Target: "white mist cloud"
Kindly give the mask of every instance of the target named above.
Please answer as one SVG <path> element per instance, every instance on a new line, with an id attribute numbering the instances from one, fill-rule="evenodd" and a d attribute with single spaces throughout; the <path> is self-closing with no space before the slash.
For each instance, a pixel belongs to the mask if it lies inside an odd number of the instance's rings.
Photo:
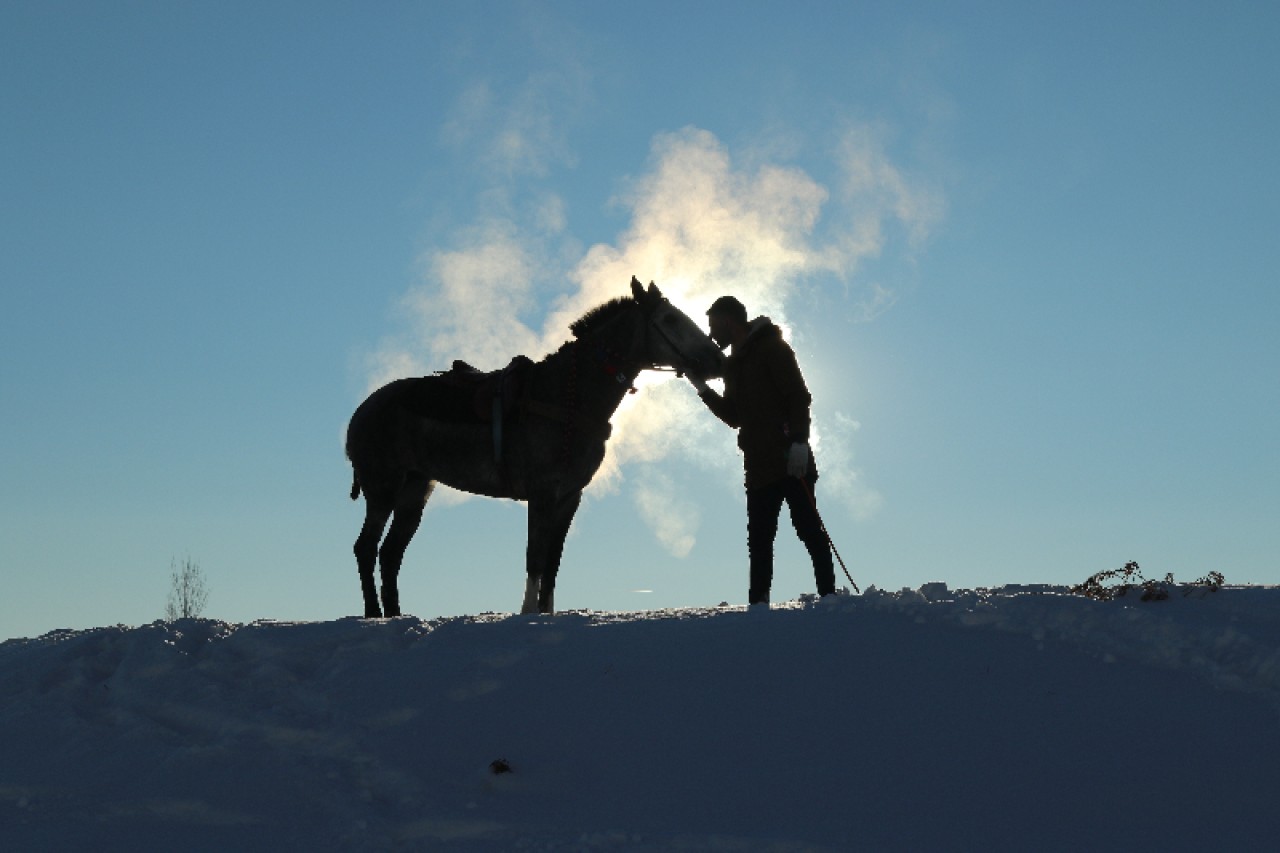
<path id="1" fill-rule="evenodd" d="M 634 483 L 634 501 L 641 518 L 648 525 L 662 545 L 673 555 L 682 558 L 687 556 L 694 546 L 700 518 L 697 505 L 676 487 L 672 478 L 664 472 L 648 465 Z"/>
<path id="2" fill-rule="evenodd" d="M 573 274 L 584 296 L 566 303 L 558 320 L 579 311 L 596 296 L 597 288 L 628 279 L 634 271 L 643 271 L 643 278 L 656 280 L 675 304 L 699 316 L 715 297 L 732 291 L 756 313 L 784 320 L 786 299 L 800 276 L 812 270 L 816 256 L 809 238 L 829 193 L 799 169 L 767 165 L 750 172 L 734 168 L 727 148 L 707 131 L 692 128 L 658 136 L 653 145 L 649 172 L 634 180 L 617 203 L 631 210 L 631 223 L 615 244 L 592 246 Z"/>
<path id="3" fill-rule="evenodd" d="M 838 189 L 840 204 L 847 216 L 846 237 L 840 244 L 847 257 L 838 262 L 843 265 L 860 257 L 879 254 L 886 240 L 884 231 L 887 224 L 895 223 L 903 228 L 912 244 L 919 245 L 928 235 L 931 227 L 942 218 L 945 206 L 940 194 L 925 184 L 912 180 L 888 159 L 884 152 L 883 134 L 869 126 L 847 128 L 837 144 L 834 156 L 841 171 L 841 181 Z"/>
<path id="4" fill-rule="evenodd" d="M 468 152 L 473 166 L 507 180 L 530 176 L 544 178 L 555 165 L 573 164 L 574 158 L 566 133 L 564 117 L 580 110 L 588 99 L 585 71 L 569 62 L 562 62 L 559 68 L 529 75 L 512 87 L 510 92 L 498 91 L 487 81 L 474 82 L 460 94 L 441 130 L 441 142 L 456 150 Z"/>
<path id="5" fill-rule="evenodd" d="M 418 375 L 445 368 L 458 357 L 483 368 L 502 366 L 516 352 L 528 352 L 537 347 L 537 337 L 521 319 L 536 308 L 533 290 L 536 260 L 509 223 L 493 222 L 465 234 L 459 248 L 432 251 L 421 259 L 425 281 L 400 300 L 410 328 L 408 339 L 387 343 L 373 358 L 370 387 L 376 387 L 399 376 Z"/>
<path id="6" fill-rule="evenodd" d="M 815 457 L 820 460 L 819 471 L 823 492 L 834 496 L 855 520 L 863 521 L 873 516 L 883 503 L 882 495 L 864 481 L 863 474 L 855 464 L 853 448 L 854 438 L 861 425 L 854 419 L 837 411 L 825 429 L 820 429 L 813 439 Z"/>
<path id="7" fill-rule="evenodd" d="M 861 262 L 878 255 L 893 234 L 916 246 L 942 215 L 941 197 L 900 171 L 886 156 L 879 134 L 867 128 L 848 128 L 833 150 L 838 179 L 828 188 L 797 167 L 757 160 L 750 166 L 736 164 L 728 148 L 707 130 L 688 128 L 655 137 L 647 166 L 613 202 L 630 213 L 629 223 L 612 244 L 595 244 L 567 267 L 557 257 L 565 247 L 563 201 L 547 193 L 516 211 L 504 187 L 492 191 L 507 204 L 493 205 L 483 224 L 459 234 L 454 247 L 429 251 L 423 258 L 423 280 L 405 299 L 412 335 L 384 347 L 370 365 L 377 381 L 447 367 L 452 358 L 464 358 L 485 369 L 500 367 L 518 352 L 537 358 L 569 338 L 568 325 L 589 308 L 626 293 L 631 276 L 656 281 L 671 301 L 700 323 L 711 300 L 727 292 L 740 297 L 753 315 L 769 315 L 786 330 L 788 304 L 809 281 L 835 278 L 849 287 Z M 616 415 L 606 462 L 588 492 L 629 491 L 641 516 L 671 554 L 687 555 L 697 539 L 697 506 L 676 490 L 664 467 L 677 463 L 737 479 L 742 475 L 732 432 L 707 412 L 690 389 L 669 374 L 646 374 Z M 883 501 L 853 464 L 852 444 L 857 422 L 839 413 L 829 420 L 818 400 L 815 407 L 815 433 L 824 494 L 838 500 L 856 520 L 872 515 Z M 534 174 L 559 155 L 560 139 L 530 130 L 543 125 L 526 117 L 500 126 L 517 129 L 520 140 L 498 139 L 481 156 L 502 152 L 513 170 Z M 854 288 L 853 303 L 831 307 L 869 319 L 892 305 L 893 291 L 879 284 Z M 477 89 L 464 99 L 453 135 L 467 137 L 492 109 L 492 94 Z M 547 306 L 548 282 L 570 282 Z"/>
<path id="8" fill-rule="evenodd" d="M 515 352 L 527 351 L 536 345 L 536 337 L 520 318 L 535 307 L 533 299 L 533 267 L 531 257 L 516 240 L 504 233 L 490 233 L 475 245 L 459 250 L 437 252 L 432 256 L 430 277 L 439 285 L 430 291 L 418 291 L 410 302 L 422 326 L 435 329 L 426 339 L 437 362 L 442 362 L 451 354 L 485 365 L 499 366 Z"/>

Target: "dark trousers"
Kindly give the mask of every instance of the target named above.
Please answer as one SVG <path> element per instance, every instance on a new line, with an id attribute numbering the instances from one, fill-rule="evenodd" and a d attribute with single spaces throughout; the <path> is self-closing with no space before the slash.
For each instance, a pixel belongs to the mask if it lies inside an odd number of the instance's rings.
<path id="1" fill-rule="evenodd" d="M 788 477 L 783 480 L 761 487 L 747 489 L 748 543 L 750 562 L 750 577 L 749 604 L 768 600 L 773 574 L 774 548 L 781 506 L 784 501 L 788 504 L 793 525 L 799 538 L 805 546 L 812 560 L 818 595 L 835 592 L 835 578 L 829 541 L 823 531 L 814 500 L 813 484 L 794 477 Z"/>

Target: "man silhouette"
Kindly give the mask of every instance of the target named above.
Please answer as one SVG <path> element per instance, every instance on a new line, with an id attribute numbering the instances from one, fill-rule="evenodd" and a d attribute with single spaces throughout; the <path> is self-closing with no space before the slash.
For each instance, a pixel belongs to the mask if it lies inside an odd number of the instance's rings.
<path id="1" fill-rule="evenodd" d="M 809 443 L 811 397 L 792 349 L 783 339 L 779 328 L 766 316 L 748 322 L 746 307 L 734 296 L 722 296 L 707 310 L 711 336 L 722 349 L 733 346 L 725 367 L 723 396 L 710 389 L 700 377 L 689 376 L 705 405 L 727 425 L 738 430 L 738 445 L 743 453 L 747 507 L 750 568 L 749 604 L 768 606 L 773 574 L 774 546 L 782 502 L 788 503 L 793 527 L 811 556 L 819 596 L 835 594 L 835 582 L 831 550 L 816 508 L 815 486 L 818 475 Z"/>

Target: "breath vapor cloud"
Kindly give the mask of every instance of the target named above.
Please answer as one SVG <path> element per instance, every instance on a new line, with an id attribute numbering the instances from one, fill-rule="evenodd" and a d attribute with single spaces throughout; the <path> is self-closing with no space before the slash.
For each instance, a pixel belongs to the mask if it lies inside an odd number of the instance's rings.
<path id="1" fill-rule="evenodd" d="M 445 368 L 453 358 L 464 358 L 483 368 L 499 367 L 518 351 L 539 358 L 568 339 L 568 325 L 588 309 L 623 294 L 632 275 L 656 282 L 672 302 L 698 321 L 716 296 L 733 292 L 756 315 L 768 315 L 789 334 L 788 311 L 798 290 L 826 281 L 848 286 L 861 261 L 880 254 L 892 225 L 918 243 L 941 213 L 938 197 L 914 184 L 888 160 L 874 133 L 861 128 L 845 131 L 830 159 L 837 177 L 828 188 L 798 167 L 763 162 L 749 168 L 736 166 L 727 147 L 707 130 L 689 128 L 655 137 L 645 171 L 630 180 L 614 202 L 630 213 L 629 223 L 613 244 L 597 244 L 566 262 L 563 203 L 556 195 L 542 194 L 521 213 L 504 203 L 458 236 L 454 247 L 429 251 L 423 258 L 423 281 L 404 298 L 413 331 L 407 341 L 385 346 L 374 361 L 374 385 L 398 376 Z M 692 391 L 666 374 L 644 374 L 639 394 L 628 398 L 616 415 L 607 458 L 588 493 L 628 490 L 641 516 L 671 554 L 688 555 L 696 540 L 698 509 L 688 497 L 675 495 L 670 466 L 681 465 L 722 473 L 725 484 L 740 482 L 740 463 L 731 431 L 707 414 Z M 828 496 L 838 499 L 856 519 L 872 514 L 881 501 L 854 466 L 851 447 L 856 421 L 841 412 L 824 412 L 818 400 L 813 437 Z M 870 316 L 891 304 L 893 294 L 886 288 L 868 285 L 859 304 L 838 309 Z M 526 150 L 517 140 L 505 144 Z"/>

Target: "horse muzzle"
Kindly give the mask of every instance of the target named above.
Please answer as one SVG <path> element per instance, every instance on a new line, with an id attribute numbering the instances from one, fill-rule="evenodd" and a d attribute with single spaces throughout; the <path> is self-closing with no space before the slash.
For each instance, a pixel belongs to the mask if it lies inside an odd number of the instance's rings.
<path id="1" fill-rule="evenodd" d="M 717 349 L 710 349 L 692 359 L 685 372 L 703 379 L 722 378 L 724 374 L 724 369 L 726 358 L 722 352 Z"/>

